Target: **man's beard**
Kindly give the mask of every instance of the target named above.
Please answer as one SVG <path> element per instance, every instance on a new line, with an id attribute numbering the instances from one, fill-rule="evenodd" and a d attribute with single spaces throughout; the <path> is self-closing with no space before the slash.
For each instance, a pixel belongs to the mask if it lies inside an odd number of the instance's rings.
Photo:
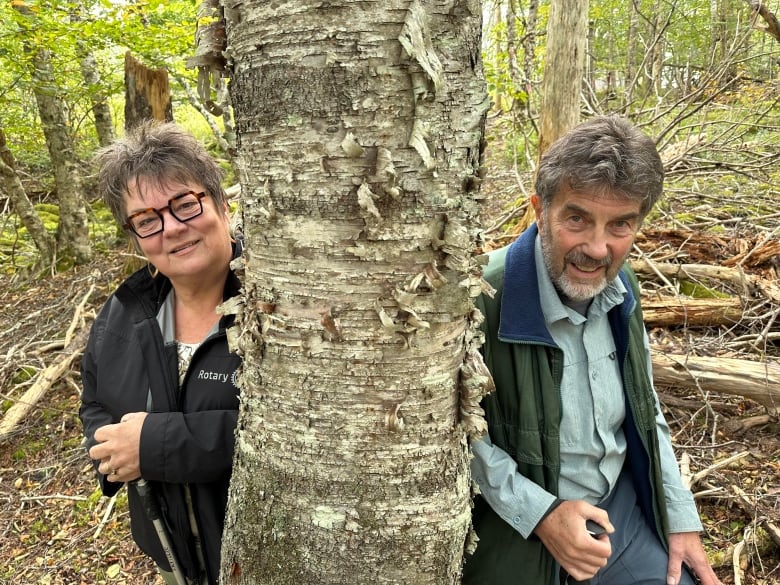
<path id="1" fill-rule="evenodd" d="M 611 254 L 601 260 L 597 260 L 577 251 L 572 251 L 563 256 L 563 265 L 558 267 L 553 266 L 554 261 L 551 255 L 552 237 L 548 230 L 544 228 L 540 232 L 542 239 L 542 249 L 545 265 L 552 281 L 557 290 L 567 298 L 573 301 L 580 302 L 592 299 L 606 288 L 609 282 L 616 275 L 610 268 L 614 262 Z M 594 283 L 583 283 L 572 280 L 566 272 L 567 264 L 574 264 L 580 268 L 595 269 L 604 266 L 606 270 L 603 277 Z"/>

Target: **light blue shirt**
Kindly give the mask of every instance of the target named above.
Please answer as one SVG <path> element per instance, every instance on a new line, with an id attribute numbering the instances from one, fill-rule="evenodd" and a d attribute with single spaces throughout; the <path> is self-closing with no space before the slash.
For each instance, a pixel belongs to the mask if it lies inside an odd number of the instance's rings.
<path id="1" fill-rule="evenodd" d="M 625 460 L 626 442 L 622 427 L 626 414 L 621 375 L 607 314 L 609 310 L 623 302 L 627 291 L 619 278 L 610 282 L 604 291 L 592 300 L 585 316 L 562 303 L 545 269 L 537 238 L 537 276 L 540 286 L 541 305 L 547 327 L 554 341 L 563 352 L 563 371 L 560 390 L 563 407 L 560 429 L 560 445 L 561 471 L 559 479 L 559 497 L 563 499 L 581 499 L 595 505 L 606 497 L 615 485 Z"/>
<path id="2" fill-rule="evenodd" d="M 625 402 L 616 350 L 607 316 L 608 311 L 622 302 L 628 292 L 618 277 L 591 301 L 585 316 L 562 302 L 547 272 L 542 255 L 540 241 L 537 235 L 535 250 L 541 305 L 547 326 L 555 342 L 564 352 L 564 366 L 560 390 L 563 407 L 560 431 L 561 469 L 559 480 L 559 497 L 563 499 L 580 499 L 595 505 L 603 500 L 615 486 L 625 461 L 626 443 L 622 428 L 625 415 Z M 494 445 L 487 434 L 482 440 L 473 442 L 472 476 L 483 496 L 499 516 L 528 538 L 556 497 L 518 473 L 516 463 L 505 451 Z M 655 396 L 662 471 L 671 532 L 700 531 L 701 525 L 692 495 L 682 484 L 668 429 Z M 651 368 L 648 338 L 645 333 L 644 342 L 649 373 Z"/>

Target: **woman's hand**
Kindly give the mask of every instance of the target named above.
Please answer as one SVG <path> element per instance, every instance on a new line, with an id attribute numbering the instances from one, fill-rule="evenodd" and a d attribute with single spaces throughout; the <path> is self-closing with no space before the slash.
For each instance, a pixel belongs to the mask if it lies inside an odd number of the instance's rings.
<path id="1" fill-rule="evenodd" d="M 106 475 L 109 481 L 116 482 L 128 482 L 140 478 L 140 458 L 139 454 L 141 431 L 147 412 L 126 413 L 119 423 L 102 426 L 95 431 L 94 437 L 98 444 L 93 446 L 89 451 L 89 456 L 94 460 L 99 461 L 98 471 Z"/>

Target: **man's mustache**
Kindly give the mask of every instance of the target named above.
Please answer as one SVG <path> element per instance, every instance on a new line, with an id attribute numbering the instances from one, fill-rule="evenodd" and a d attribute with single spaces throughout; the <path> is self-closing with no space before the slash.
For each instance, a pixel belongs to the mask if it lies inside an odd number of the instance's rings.
<path id="1" fill-rule="evenodd" d="M 611 254 L 609 254 L 605 257 L 599 260 L 577 251 L 572 251 L 565 255 L 564 260 L 568 263 L 574 264 L 580 267 L 588 269 L 595 269 L 604 266 L 608 266 L 612 264 L 613 258 Z"/>

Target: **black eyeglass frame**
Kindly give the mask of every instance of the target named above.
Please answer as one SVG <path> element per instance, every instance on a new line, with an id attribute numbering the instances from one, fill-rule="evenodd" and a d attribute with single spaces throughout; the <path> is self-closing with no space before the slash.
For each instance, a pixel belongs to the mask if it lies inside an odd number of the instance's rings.
<path id="1" fill-rule="evenodd" d="M 127 217 L 126 221 L 121 227 L 132 232 L 139 238 L 147 238 L 158 234 L 164 231 L 164 217 L 162 212 L 167 209 L 173 218 L 182 223 L 186 223 L 203 214 L 203 206 L 202 199 L 208 195 L 204 192 L 187 191 L 174 196 L 169 199 L 166 206 L 159 208 L 147 208 L 136 212 Z M 160 218 L 160 228 L 153 232 L 143 235 L 138 233 L 132 223 L 133 219 L 149 212 L 153 212 Z M 176 201 L 184 197 L 195 195 L 200 208 L 197 213 L 184 219 L 177 216 L 171 205 Z"/>

